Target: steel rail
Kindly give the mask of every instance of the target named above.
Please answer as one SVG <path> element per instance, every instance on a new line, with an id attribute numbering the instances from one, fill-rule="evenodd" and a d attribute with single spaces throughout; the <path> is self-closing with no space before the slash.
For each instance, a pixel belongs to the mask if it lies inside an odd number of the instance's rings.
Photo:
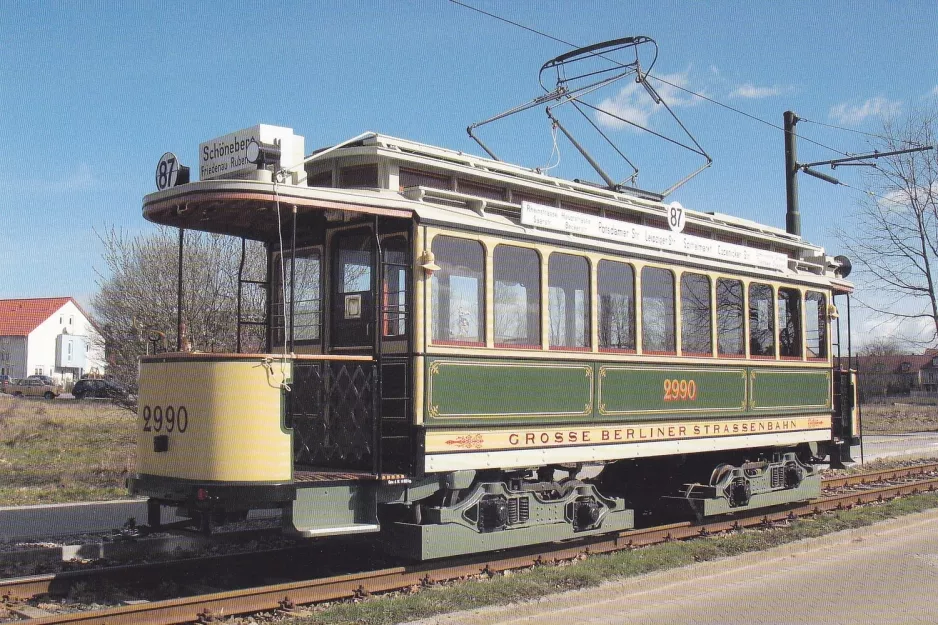
<path id="1" fill-rule="evenodd" d="M 78 623 L 90 625 L 116 625 L 145 623 L 149 625 L 169 625 L 247 613 L 291 608 L 295 605 L 347 599 L 438 582 L 573 559 L 588 554 L 606 553 L 746 528 L 766 526 L 828 511 L 849 509 L 855 506 L 901 496 L 938 492 L 938 476 L 925 480 L 820 498 L 795 508 L 761 511 L 753 515 L 699 525 L 685 522 L 585 539 L 574 544 L 542 545 L 516 549 L 501 557 L 482 554 L 464 558 L 457 564 L 425 563 L 331 577 L 109 608 L 96 611 L 66 613 L 28 620 L 29 625 L 49 625 L 63 623 Z"/>
<path id="2" fill-rule="evenodd" d="M 872 482 L 899 479 L 907 477 L 922 475 L 933 472 L 938 472 L 938 462 L 900 468 L 883 470 L 866 473 L 835 477 L 829 477 L 822 480 L 822 488 L 838 488 L 849 486 L 867 484 Z"/>

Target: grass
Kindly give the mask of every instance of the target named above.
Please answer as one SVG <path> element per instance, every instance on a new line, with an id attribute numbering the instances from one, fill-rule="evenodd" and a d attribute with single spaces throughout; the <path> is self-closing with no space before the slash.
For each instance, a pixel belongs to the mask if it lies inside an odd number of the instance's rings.
<path id="1" fill-rule="evenodd" d="M 126 496 L 124 479 L 135 465 L 135 419 L 133 413 L 104 402 L 95 401 L 49 400 L 18 398 L 0 394 L 0 506 L 116 499 Z"/>
<path id="2" fill-rule="evenodd" d="M 389 625 L 451 612 L 536 599 L 552 593 L 597 586 L 601 583 L 766 549 L 803 539 L 816 537 L 842 530 L 868 526 L 880 521 L 938 507 L 938 495 L 928 494 L 901 498 L 888 502 L 796 521 L 788 526 L 761 531 L 751 530 L 682 542 L 672 542 L 645 548 L 592 557 L 561 566 L 541 566 L 488 579 L 478 579 L 426 589 L 386 595 L 356 602 L 341 602 L 325 607 L 307 609 L 310 614 L 279 621 L 280 625 Z"/>
<path id="3" fill-rule="evenodd" d="M 938 432 L 938 407 L 934 406 L 903 404 L 890 406 L 874 404 L 865 404 L 861 407 L 863 421 L 862 425 L 864 433 L 889 434 L 896 434 L 910 432 Z"/>

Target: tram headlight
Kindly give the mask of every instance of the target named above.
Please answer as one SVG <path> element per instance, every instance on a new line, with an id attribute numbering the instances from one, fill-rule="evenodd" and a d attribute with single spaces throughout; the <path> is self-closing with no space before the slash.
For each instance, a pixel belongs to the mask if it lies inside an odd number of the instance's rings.
<path id="1" fill-rule="evenodd" d="M 845 278 L 849 276 L 852 270 L 852 264 L 848 257 L 842 255 L 838 255 L 833 259 L 840 265 L 835 270 L 835 274 L 842 278 Z"/>
<path id="2" fill-rule="evenodd" d="M 269 164 L 279 163 L 281 152 L 280 146 L 263 144 L 253 139 L 248 143 L 245 152 L 248 161 L 257 165 L 259 170 Z"/>

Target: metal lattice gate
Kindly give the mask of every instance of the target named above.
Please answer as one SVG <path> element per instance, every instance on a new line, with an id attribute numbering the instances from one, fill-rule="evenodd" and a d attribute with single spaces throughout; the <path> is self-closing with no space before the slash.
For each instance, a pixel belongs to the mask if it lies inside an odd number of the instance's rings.
<path id="1" fill-rule="evenodd" d="M 295 466 L 303 466 L 353 470 L 374 471 L 376 434 L 376 383 L 377 368 L 373 362 L 294 362 L 292 389 L 287 395 L 287 425 L 293 429 L 294 437 L 293 453 Z"/>

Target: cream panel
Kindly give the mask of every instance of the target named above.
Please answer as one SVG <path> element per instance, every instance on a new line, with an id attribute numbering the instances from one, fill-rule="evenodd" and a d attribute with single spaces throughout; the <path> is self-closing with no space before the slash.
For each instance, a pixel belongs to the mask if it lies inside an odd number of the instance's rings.
<path id="1" fill-rule="evenodd" d="M 549 464 L 566 463 L 595 462 L 623 459 L 768 446 L 786 446 L 809 442 L 826 441 L 830 439 L 830 430 L 816 430 L 769 434 L 688 440 L 590 446 L 466 453 L 435 454 L 426 456 L 426 471 L 430 473 L 474 469 L 535 467 Z"/>
<path id="2" fill-rule="evenodd" d="M 420 267 L 423 251 L 428 248 L 424 245 L 426 228 L 416 228 L 413 249 L 414 268 L 412 272 L 412 278 L 414 285 L 414 301 L 413 305 L 414 323 L 414 333 L 413 342 L 415 351 L 420 352 L 426 347 L 426 334 L 429 330 L 429 317 L 425 305 L 427 298 L 426 293 L 429 289 L 429 280 L 424 270 Z"/>
<path id="3" fill-rule="evenodd" d="M 290 362 L 273 361 L 269 367 L 259 360 L 142 363 L 140 367 L 140 386 L 137 422 L 138 449 L 137 469 L 138 473 L 186 479 L 240 482 L 288 481 L 292 479 L 292 434 L 282 427 L 282 392 L 280 385 L 284 375 L 288 381 L 292 372 Z M 169 405 L 177 412 L 184 405 L 189 421 L 184 432 L 167 430 L 165 421 L 160 431 L 145 431 L 144 412 L 148 406 L 151 413 L 158 405 L 164 413 Z M 169 437 L 168 452 L 153 452 L 153 437 L 163 434 Z"/>

